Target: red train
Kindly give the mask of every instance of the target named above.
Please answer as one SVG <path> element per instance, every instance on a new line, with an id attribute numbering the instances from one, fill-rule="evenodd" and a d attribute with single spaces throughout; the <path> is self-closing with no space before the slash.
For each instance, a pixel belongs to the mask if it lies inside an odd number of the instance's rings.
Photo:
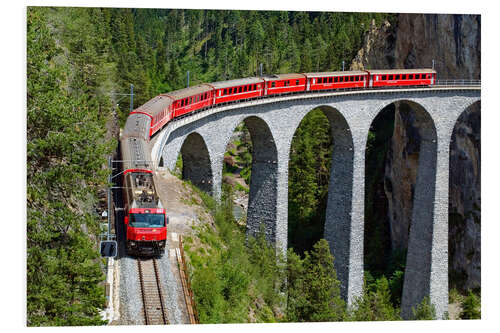
<path id="1" fill-rule="evenodd" d="M 401 70 L 386 70 L 352 71 L 291 74 L 283 74 L 260 77 L 253 77 L 203 84 L 159 95 L 132 111 L 127 120 L 121 138 L 121 147 L 124 164 L 123 171 L 127 237 L 126 242 L 128 253 L 143 254 L 160 254 L 164 252 L 167 234 L 167 216 L 155 189 L 151 164 L 145 154 L 147 141 L 171 120 L 214 106 L 285 94 L 325 91 L 333 91 L 343 89 L 385 88 L 411 86 L 430 86 L 436 83 L 436 71 L 432 69 L 403 69 Z"/>
<path id="2" fill-rule="evenodd" d="M 436 71 L 432 69 L 403 69 L 399 70 L 386 70 L 352 71 L 291 74 L 283 74 L 261 77 L 252 77 L 199 85 L 175 91 L 157 96 L 130 113 L 133 114 L 143 114 L 150 118 L 148 137 L 152 136 L 171 120 L 205 108 L 224 103 L 229 103 L 279 94 L 283 94 L 344 89 L 382 88 L 404 86 L 429 86 L 435 84 L 436 76 Z"/>

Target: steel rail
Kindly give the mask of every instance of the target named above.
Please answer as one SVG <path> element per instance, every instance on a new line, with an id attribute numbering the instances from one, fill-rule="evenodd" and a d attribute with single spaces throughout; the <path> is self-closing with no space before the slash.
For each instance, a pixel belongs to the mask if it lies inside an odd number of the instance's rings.
<path id="1" fill-rule="evenodd" d="M 162 290 L 157 263 L 155 258 L 150 259 L 137 259 L 140 284 L 141 288 L 141 295 L 143 303 L 143 307 L 145 323 L 147 325 L 165 325 L 169 323 Z"/>

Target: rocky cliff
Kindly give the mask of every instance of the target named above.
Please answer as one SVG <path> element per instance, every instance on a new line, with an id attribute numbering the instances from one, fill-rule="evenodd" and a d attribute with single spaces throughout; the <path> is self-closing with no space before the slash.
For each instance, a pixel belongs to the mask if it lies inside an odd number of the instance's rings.
<path id="1" fill-rule="evenodd" d="M 378 27 L 373 24 L 365 38 L 364 46 L 359 52 L 351 65 L 351 69 L 388 68 L 430 68 L 434 62 L 438 75 L 438 80 L 457 79 L 480 79 L 481 17 L 476 15 L 439 15 L 399 14 L 395 24 L 385 23 Z M 450 153 L 449 254 L 450 282 L 452 286 L 464 289 L 480 287 L 480 111 L 480 105 L 474 105 L 460 117 L 455 127 Z M 418 125 L 415 121 L 411 107 L 404 103 L 396 105 L 394 130 L 386 162 L 384 186 L 388 204 L 387 215 L 391 232 L 391 241 L 393 249 L 407 247 L 409 229 L 412 213 L 412 199 L 418 163 L 419 145 Z"/>

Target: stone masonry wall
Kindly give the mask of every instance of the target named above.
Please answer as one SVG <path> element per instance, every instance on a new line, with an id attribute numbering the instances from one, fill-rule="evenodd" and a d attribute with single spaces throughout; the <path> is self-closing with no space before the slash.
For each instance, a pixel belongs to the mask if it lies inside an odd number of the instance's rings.
<path id="1" fill-rule="evenodd" d="M 287 247 L 288 161 L 292 138 L 303 117 L 314 108 L 321 107 L 331 122 L 334 146 L 325 231 L 325 236 L 335 258 L 335 265 L 342 288 L 342 294 L 349 304 L 362 292 L 363 274 L 364 200 L 365 150 L 369 127 L 376 116 L 385 106 L 398 101 L 407 101 L 417 106 L 417 116 L 425 125 L 421 131 L 422 143 L 415 195 L 414 207 L 419 207 L 413 217 L 416 222 L 411 228 L 409 238 L 409 256 L 402 301 L 403 315 L 407 318 L 407 310 L 419 303 L 424 296 L 430 295 L 431 301 L 436 307 L 437 315 L 442 316 L 447 309 L 448 299 L 448 183 L 449 144 L 454 125 L 461 112 L 480 98 L 480 90 L 453 91 L 425 90 L 419 91 L 406 91 L 339 94 L 321 97 L 314 95 L 303 98 L 296 96 L 284 100 L 271 99 L 266 102 L 245 107 L 235 105 L 233 109 L 207 115 L 199 119 L 168 128 L 168 136 L 160 139 L 165 145 L 160 149 L 166 166 L 172 169 L 183 144 L 189 134 L 197 132 L 207 147 L 212 173 L 212 187 L 215 197 L 220 196 L 223 158 L 228 142 L 237 125 L 245 120 L 254 141 L 256 172 L 252 173 L 250 203 L 256 209 L 247 216 L 248 234 L 255 234 L 258 230 L 260 223 L 264 223 L 268 239 L 275 242 L 279 251 L 285 252 Z"/>

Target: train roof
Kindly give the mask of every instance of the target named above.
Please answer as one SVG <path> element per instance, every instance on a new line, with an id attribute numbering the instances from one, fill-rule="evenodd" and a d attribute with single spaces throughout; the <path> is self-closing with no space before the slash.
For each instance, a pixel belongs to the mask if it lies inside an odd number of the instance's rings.
<path id="1" fill-rule="evenodd" d="M 287 74 L 278 74 L 267 76 L 263 76 L 262 78 L 267 81 L 280 80 L 294 79 L 298 79 L 305 78 L 305 76 L 304 74 L 294 73 L 289 73 Z"/>
<path id="2" fill-rule="evenodd" d="M 237 79 L 225 81 L 221 81 L 213 83 L 208 84 L 216 89 L 226 88 L 236 86 L 251 84 L 257 83 L 261 83 L 264 79 L 257 77 L 249 77 L 247 78 Z"/>
<path id="3" fill-rule="evenodd" d="M 173 98 L 174 100 L 183 99 L 183 98 L 192 96 L 200 94 L 206 92 L 211 91 L 212 88 L 207 84 L 202 84 L 194 86 L 174 91 L 162 94 L 159 96 L 164 96 Z"/>
<path id="4" fill-rule="evenodd" d="M 130 114 L 127 118 L 122 134 L 122 138 L 134 137 L 143 139 L 144 140 L 149 140 L 149 131 L 151 122 L 151 118 L 147 115 L 138 113 L 133 113 L 135 114 Z"/>
<path id="5" fill-rule="evenodd" d="M 308 77 L 322 77 L 337 76 L 341 76 L 360 75 L 364 75 L 368 74 L 364 71 L 337 71 L 333 72 L 316 72 L 302 73 Z"/>
<path id="6" fill-rule="evenodd" d="M 158 95 L 153 98 L 144 104 L 135 109 L 134 112 L 143 112 L 148 114 L 152 116 L 154 116 L 165 109 L 166 108 L 172 103 L 172 99 L 166 96 L 162 95 Z"/>
<path id="7" fill-rule="evenodd" d="M 425 69 L 396 69 L 368 70 L 371 74 L 398 74 L 417 73 L 435 73 L 437 72 L 433 69 L 423 68 Z"/>
<path id="8" fill-rule="evenodd" d="M 142 169 L 153 170 L 153 165 L 150 158 L 147 154 L 148 148 L 145 140 L 133 137 L 128 137 L 126 138 L 122 138 L 121 143 L 121 148 L 123 164 L 123 170 L 132 169 Z"/>

